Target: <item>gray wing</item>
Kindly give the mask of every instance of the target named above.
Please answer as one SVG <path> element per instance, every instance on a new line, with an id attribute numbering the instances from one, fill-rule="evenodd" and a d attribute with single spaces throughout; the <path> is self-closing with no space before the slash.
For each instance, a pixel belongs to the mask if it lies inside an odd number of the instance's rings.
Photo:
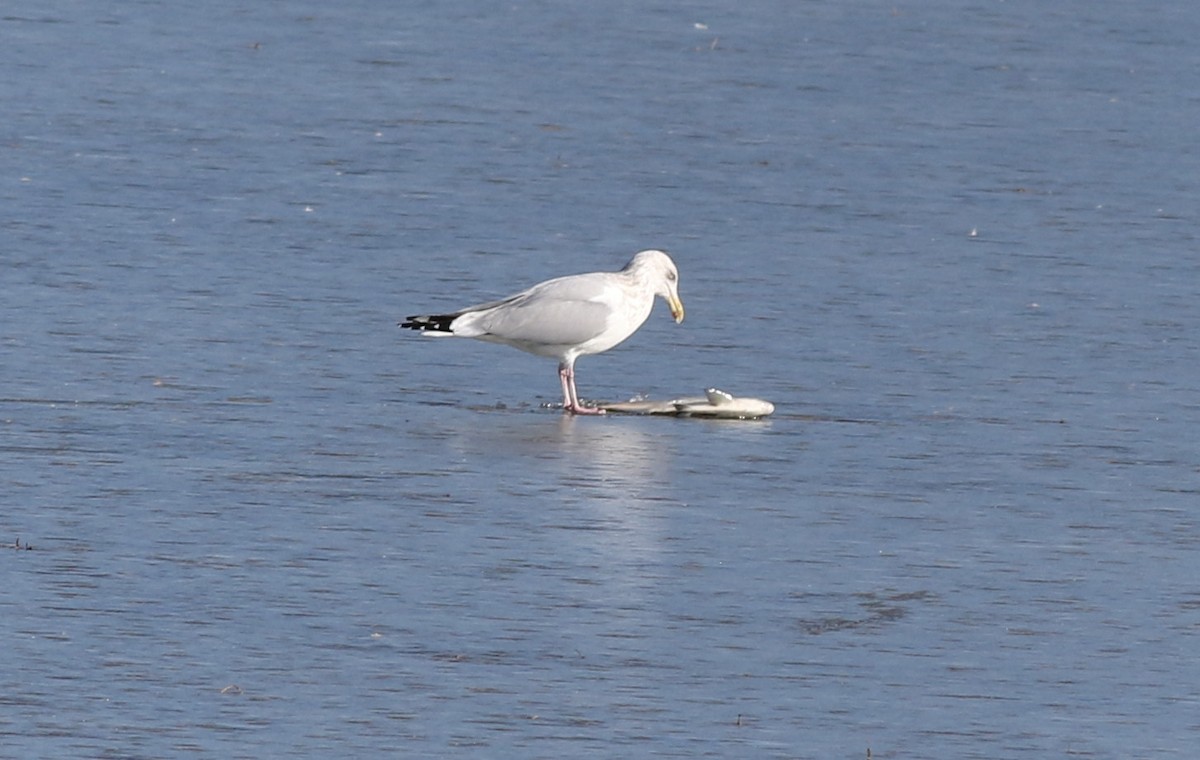
<path id="1" fill-rule="evenodd" d="M 606 331 L 612 310 L 604 297 L 613 286 L 612 274 L 598 273 L 560 278 L 544 282 L 510 298 L 479 305 L 463 311 L 462 317 L 455 323 L 454 332 L 460 335 L 476 337 L 491 336 L 504 341 L 551 346 L 574 346 L 590 340 Z"/>
<path id="2" fill-rule="evenodd" d="M 505 306 L 480 315 L 476 323 L 488 335 L 507 341 L 533 345 L 554 346 L 573 346 L 582 344 L 595 338 L 605 331 L 611 311 L 606 305 L 590 302 L 554 301 Z"/>

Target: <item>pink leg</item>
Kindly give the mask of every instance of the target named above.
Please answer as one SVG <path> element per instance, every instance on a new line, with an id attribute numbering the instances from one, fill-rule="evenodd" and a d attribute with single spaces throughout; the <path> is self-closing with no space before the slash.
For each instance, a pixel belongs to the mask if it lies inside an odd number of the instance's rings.
<path id="1" fill-rule="evenodd" d="M 577 414 L 604 414 L 605 410 L 593 407 L 587 407 L 580 404 L 578 397 L 574 379 L 573 363 L 563 362 L 559 367 L 559 372 L 564 398 L 563 406 L 565 411 Z"/>
<path id="2" fill-rule="evenodd" d="M 569 410 L 572 404 L 571 384 L 569 380 L 569 371 L 566 365 L 562 364 L 559 368 L 559 373 L 563 396 L 563 405 L 564 411 Z"/>

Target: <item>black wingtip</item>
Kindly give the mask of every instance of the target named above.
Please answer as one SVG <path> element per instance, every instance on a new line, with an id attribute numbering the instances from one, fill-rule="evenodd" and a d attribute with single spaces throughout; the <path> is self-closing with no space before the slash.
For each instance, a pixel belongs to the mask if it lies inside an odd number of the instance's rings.
<path id="1" fill-rule="evenodd" d="M 408 316 L 405 321 L 398 323 L 401 328 L 411 329 L 421 331 L 452 332 L 450 326 L 453 321 L 458 315 L 435 315 L 431 316 Z"/>

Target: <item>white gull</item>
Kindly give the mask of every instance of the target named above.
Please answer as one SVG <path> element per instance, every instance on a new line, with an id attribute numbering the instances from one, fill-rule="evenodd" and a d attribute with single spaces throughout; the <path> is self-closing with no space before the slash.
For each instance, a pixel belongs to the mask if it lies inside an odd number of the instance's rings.
<path id="1" fill-rule="evenodd" d="M 399 325 L 432 336 L 465 337 L 509 345 L 533 354 L 557 359 L 565 411 L 580 414 L 601 414 L 604 410 L 580 404 L 573 376 L 576 358 L 609 350 L 630 337 L 648 318 L 656 295 L 665 299 L 677 324 L 684 319 L 684 308 L 677 291 L 679 271 L 665 251 L 647 249 L 635 255 L 621 271 L 589 273 L 550 279 L 509 297 L 441 314 L 411 316 Z"/>

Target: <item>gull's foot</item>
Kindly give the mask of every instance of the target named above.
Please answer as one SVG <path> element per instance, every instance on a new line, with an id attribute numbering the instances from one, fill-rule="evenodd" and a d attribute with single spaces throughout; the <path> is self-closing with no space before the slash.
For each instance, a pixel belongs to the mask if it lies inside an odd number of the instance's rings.
<path id="1" fill-rule="evenodd" d="M 581 404 L 572 405 L 564 406 L 564 411 L 574 414 L 585 415 L 602 415 L 606 413 L 604 409 L 593 407 L 584 406 Z"/>

